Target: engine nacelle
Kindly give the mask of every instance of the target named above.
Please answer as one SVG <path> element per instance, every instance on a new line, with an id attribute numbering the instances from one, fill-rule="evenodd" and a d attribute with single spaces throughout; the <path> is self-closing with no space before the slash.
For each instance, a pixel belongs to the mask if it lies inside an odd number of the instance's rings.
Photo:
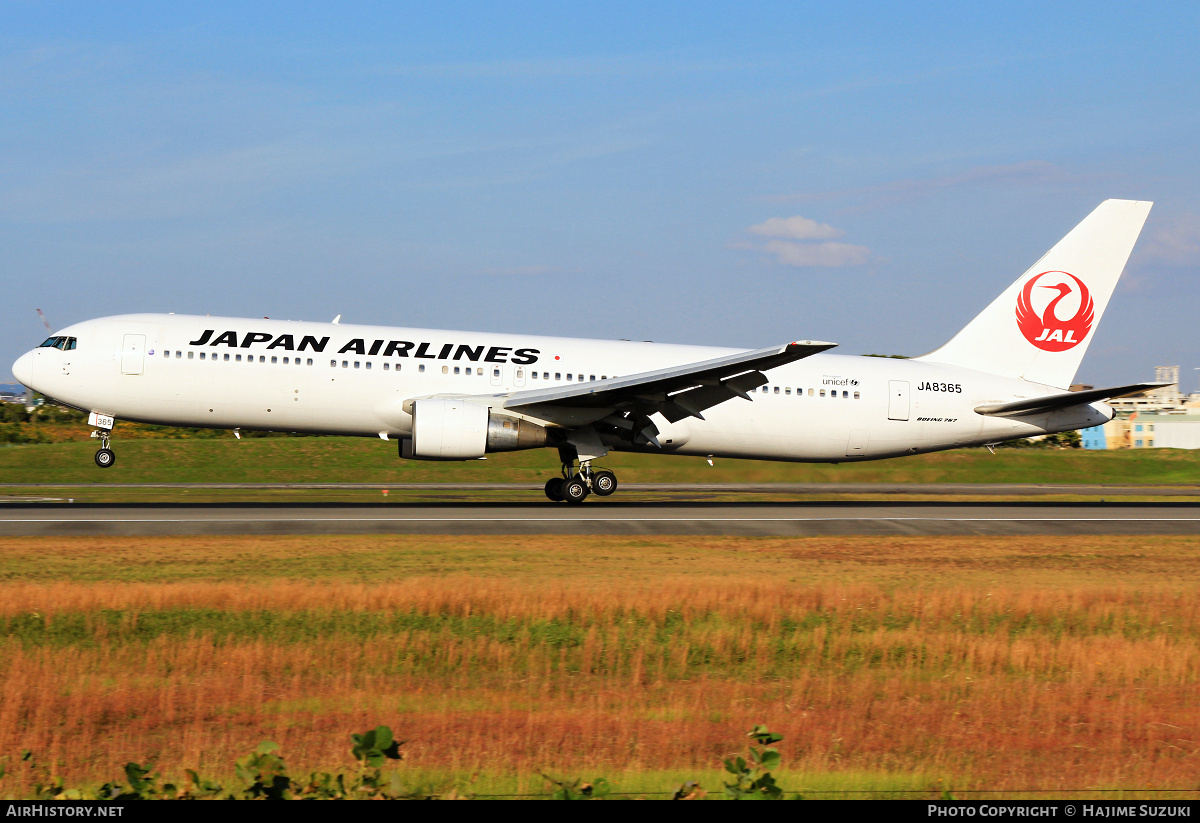
<path id="1" fill-rule="evenodd" d="M 400 440 L 400 456 L 413 459 L 442 460 L 462 460 L 482 458 L 485 453 L 542 447 L 548 443 L 548 435 L 544 427 L 516 417 L 495 414 L 486 406 L 458 399 L 423 399 L 412 402 L 412 437 Z"/>

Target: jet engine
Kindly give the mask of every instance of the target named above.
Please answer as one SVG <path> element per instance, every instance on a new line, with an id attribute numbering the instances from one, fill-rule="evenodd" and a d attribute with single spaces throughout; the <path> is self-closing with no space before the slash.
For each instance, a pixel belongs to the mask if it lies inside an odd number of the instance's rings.
<path id="1" fill-rule="evenodd" d="M 412 437 L 400 440 L 400 456 L 411 459 L 446 460 L 478 459 L 488 453 L 541 447 L 548 443 L 548 434 L 544 427 L 520 418 L 493 413 L 488 406 L 457 399 L 423 399 L 412 402 Z"/>

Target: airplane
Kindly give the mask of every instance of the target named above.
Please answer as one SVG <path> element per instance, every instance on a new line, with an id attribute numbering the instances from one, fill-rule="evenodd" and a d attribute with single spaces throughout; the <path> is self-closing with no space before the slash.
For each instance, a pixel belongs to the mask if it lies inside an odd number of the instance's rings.
<path id="1" fill-rule="evenodd" d="M 592 466 L 612 451 L 833 463 L 891 458 L 1085 428 L 1109 421 L 1115 412 L 1103 401 L 1171 383 L 1143 383 L 1073 392 L 1068 390 L 1153 204 L 1145 201 L 1106 200 L 942 347 L 911 360 L 828 354 L 834 343 L 805 340 L 755 350 L 406 328 L 325 323 L 160 314 L 133 314 L 88 320 L 61 330 L 15 361 L 13 374 L 22 384 L 89 415 L 99 468 L 113 466 L 112 431 L 117 420 L 179 426 L 283 431 L 396 439 L 399 457 L 417 460 L 469 460 L 504 451 L 556 447 L 562 469 L 544 485 L 551 501 L 580 503 L 591 494 L 607 497 L 618 489 L 614 472 Z"/>

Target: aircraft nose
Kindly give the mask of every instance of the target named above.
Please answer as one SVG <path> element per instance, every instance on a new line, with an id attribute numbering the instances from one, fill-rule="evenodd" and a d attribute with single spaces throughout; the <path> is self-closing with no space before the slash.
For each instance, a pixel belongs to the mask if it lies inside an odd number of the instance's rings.
<path id="1" fill-rule="evenodd" d="M 13 375 L 22 385 L 32 388 L 33 376 L 33 367 L 34 353 L 30 351 L 21 356 L 13 365 L 12 370 Z"/>

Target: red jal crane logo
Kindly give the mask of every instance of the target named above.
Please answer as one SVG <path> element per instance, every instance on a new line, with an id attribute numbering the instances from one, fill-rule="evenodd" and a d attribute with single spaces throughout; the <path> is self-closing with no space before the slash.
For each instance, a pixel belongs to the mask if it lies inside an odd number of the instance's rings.
<path id="1" fill-rule="evenodd" d="M 1090 331 L 1094 320 L 1094 304 L 1086 285 L 1072 274 L 1059 271 L 1047 271 L 1036 275 L 1027 282 L 1018 299 L 1016 309 L 1017 324 L 1024 337 L 1033 345 L 1042 350 L 1052 352 L 1067 351 L 1082 342 Z M 1044 291 L 1057 291 L 1042 308 L 1040 315 L 1035 309 L 1035 289 L 1039 290 L 1036 302 L 1040 303 L 1047 296 Z M 1075 306 L 1074 314 L 1066 318 L 1060 317 L 1060 306 L 1063 314 Z M 1043 277 L 1050 281 L 1043 285 L 1037 285 Z M 1078 300 L 1068 299 L 1073 296 Z"/>

